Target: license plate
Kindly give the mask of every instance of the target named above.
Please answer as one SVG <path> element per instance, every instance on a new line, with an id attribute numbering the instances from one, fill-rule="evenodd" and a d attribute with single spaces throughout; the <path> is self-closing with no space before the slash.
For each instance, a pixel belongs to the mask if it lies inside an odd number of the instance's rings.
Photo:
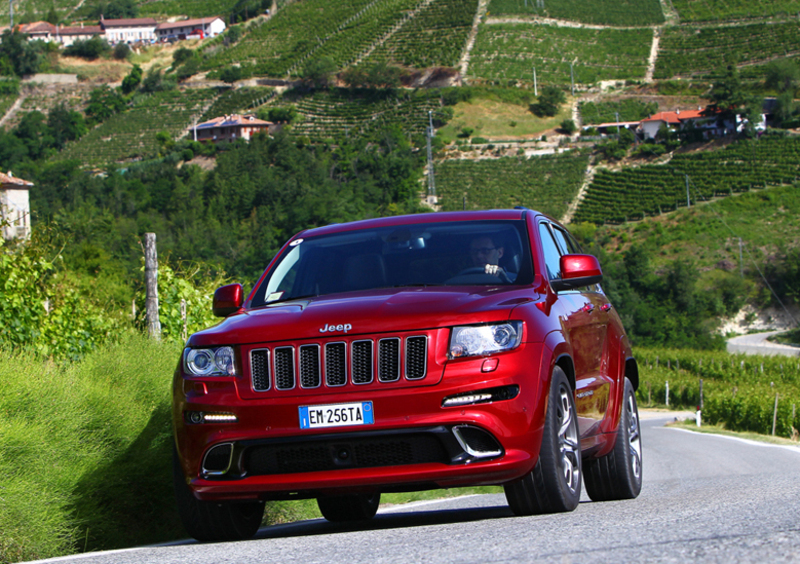
<path id="1" fill-rule="evenodd" d="M 362 425 L 369 425 L 374 423 L 374 415 L 371 401 L 364 402 L 309 406 L 299 407 L 300 429 L 306 429 Z"/>

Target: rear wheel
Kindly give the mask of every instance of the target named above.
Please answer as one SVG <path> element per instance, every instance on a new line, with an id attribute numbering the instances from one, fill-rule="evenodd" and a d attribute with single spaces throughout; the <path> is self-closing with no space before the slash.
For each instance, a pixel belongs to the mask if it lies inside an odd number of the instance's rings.
<path id="1" fill-rule="evenodd" d="M 642 484 L 642 449 L 638 410 L 634 389 L 627 377 L 624 384 L 623 403 L 614 449 L 606 455 L 598 459 L 584 461 L 584 481 L 588 495 L 594 501 L 604 501 L 636 498 L 640 492 Z"/>
<path id="2" fill-rule="evenodd" d="M 251 538 L 257 533 L 262 521 L 265 505 L 261 502 L 235 502 L 219 503 L 197 500 L 186 482 L 177 454 L 173 451 L 173 475 L 178 511 L 187 532 L 194 538 L 202 542 L 213 542 L 243 540 Z"/>
<path id="3" fill-rule="evenodd" d="M 504 486 L 505 494 L 510 507 L 516 515 L 526 515 L 572 511 L 576 508 L 580 500 L 581 484 L 581 459 L 577 420 L 573 390 L 562 368 L 556 367 L 553 372 L 545 420 L 544 432 L 538 460 L 532 471 L 518 480 Z"/>
<path id="4" fill-rule="evenodd" d="M 363 521 L 371 519 L 376 515 L 380 500 L 380 493 L 372 494 L 353 494 L 338 496 L 321 497 L 317 499 L 318 506 L 324 518 L 329 521 L 334 522 L 340 522 Z"/>

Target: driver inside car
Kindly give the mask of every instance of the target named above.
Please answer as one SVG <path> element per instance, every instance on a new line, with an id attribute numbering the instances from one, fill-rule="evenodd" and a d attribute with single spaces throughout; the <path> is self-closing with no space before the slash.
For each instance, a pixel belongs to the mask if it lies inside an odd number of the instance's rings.
<path id="1" fill-rule="evenodd" d="M 473 239 L 470 245 L 470 254 L 474 266 L 483 268 L 485 273 L 499 278 L 507 282 L 508 278 L 503 268 L 498 264 L 504 253 L 504 249 L 501 245 L 496 245 L 491 236 L 480 236 Z"/>

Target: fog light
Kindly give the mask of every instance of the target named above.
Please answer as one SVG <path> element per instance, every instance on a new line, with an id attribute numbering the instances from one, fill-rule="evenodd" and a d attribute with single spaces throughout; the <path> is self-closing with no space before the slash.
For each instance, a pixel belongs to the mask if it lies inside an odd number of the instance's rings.
<path id="1" fill-rule="evenodd" d="M 234 413 L 202 412 L 193 411 L 191 412 L 186 412 L 186 418 L 188 422 L 192 424 L 213 423 L 234 423 L 238 422 L 238 418 Z"/>
<path id="2" fill-rule="evenodd" d="M 488 403 L 513 399 L 519 394 L 519 386 L 515 385 L 506 386 L 464 393 L 446 397 L 442 403 L 442 407 L 452 407 Z"/>

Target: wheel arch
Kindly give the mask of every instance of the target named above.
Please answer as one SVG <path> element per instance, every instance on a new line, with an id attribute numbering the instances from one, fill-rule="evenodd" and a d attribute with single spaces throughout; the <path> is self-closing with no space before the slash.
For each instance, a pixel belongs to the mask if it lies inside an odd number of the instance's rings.
<path id="1" fill-rule="evenodd" d="M 637 391 L 639 386 L 639 375 L 638 364 L 635 358 L 628 356 L 625 360 L 625 371 L 624 375 L 631 381 L 634 391 Z"/>
<path id="2" fill-rule="evenodd" d="M 576 389 L 576 378 L 574 365 L 572 357 L 564 352 L 556 358 L 554 365 L 560 367 L 565 373 L 574 393 Z"/>

